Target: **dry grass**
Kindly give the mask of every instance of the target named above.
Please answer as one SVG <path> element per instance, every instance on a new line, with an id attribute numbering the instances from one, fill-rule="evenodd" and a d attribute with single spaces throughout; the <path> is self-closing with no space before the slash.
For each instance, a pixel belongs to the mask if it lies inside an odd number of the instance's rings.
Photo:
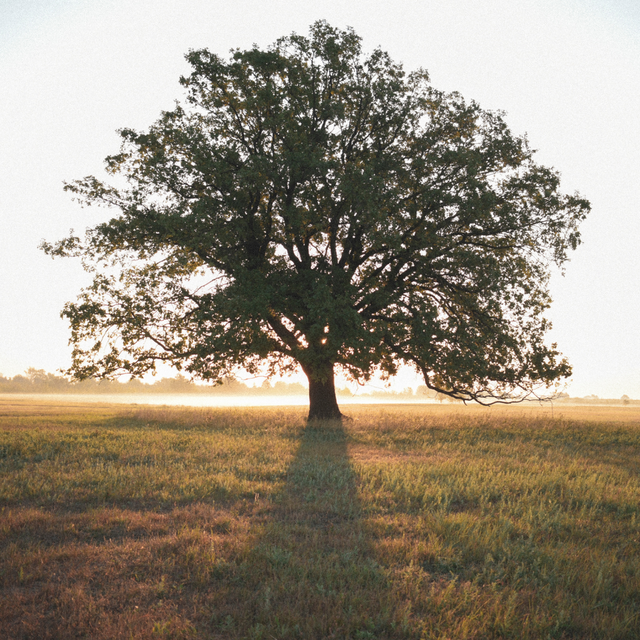
<path id="1" fill-rule="evenodd" d="M 440 638 L 640 638 L 640 409 L 635 407 L 530 407 L 467 408 L 454 406 L 350 407 L 351 423 L 306 426 L 302 409 L 186 409 L 0 401 L 0 638 L 280 638 Z"/>

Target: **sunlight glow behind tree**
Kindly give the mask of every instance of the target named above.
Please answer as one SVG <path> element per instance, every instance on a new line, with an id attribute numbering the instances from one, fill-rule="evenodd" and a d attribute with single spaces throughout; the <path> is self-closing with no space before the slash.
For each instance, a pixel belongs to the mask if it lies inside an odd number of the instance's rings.
<path id="1" fill-rule="evenodd" d="M 484 111 L 458 94 L 435 91 L 422 69 L 408 75 L 380 49 L 365 57 L 358 35 L 316 22 L 307 38 L 295 35 L 278 40 L 271 48 L 235 51 L 228 62 L 203 49 L 187 54 L 194 72 L 182 81 L 187 90 L 187 102 L 166 113 L 146 132 L 122 129 L 122 152 L 107 159 L 109 173 L 126 179 L 113 186 L 89 177 L 66 186 L 86 204 L 103 204 L 120 211 L 116 217 L 89 230 L 84 240 L 74 236 L 44 248 L 51 255 L 81 255 L 96 272 L 94 283 L 63 311 L 71 323 L 74 348 L 71 372 L 79 378 L 148 373 L 160 360 L 203 380 L 219 380 L 241 369 L 285 374 L 300 366 L 309 380 L 310 418 L 339 418 L 333 376 L 336 366 L 355 380 L 366 380 L 376 372 L 392 376 L 403 362 L 420 371 L 428 388 L 458 399 L 486 402 L 519 400 L 569 375 L 569 364 L 543 340 L 549 325 L 543 315 L 550 302 L 547 288 L 551 264 L 562 265 L 579 242 L 578 225 L 590 208 L 586 199 L 560 194 L 558 174 L 534 162 L 526 140 L 511 134 L 500 113 Z"/>

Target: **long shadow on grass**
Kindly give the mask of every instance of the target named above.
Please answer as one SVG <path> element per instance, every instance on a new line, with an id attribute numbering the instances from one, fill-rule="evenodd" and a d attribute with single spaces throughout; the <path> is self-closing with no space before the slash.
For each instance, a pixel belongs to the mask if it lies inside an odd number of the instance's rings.
<path id="1" fill-rule="evenodd" d="M 235 609 L 238 619 L 227 618 L 228 623 L 235 626 L 237 637 L 264 638 L 375 638 L 402 637 L 391 622 L 393 615 L 386 578 L 370 552 L 356 489 L 356 477 L 347 454 L 347 438 L 343 427 L 338 422 L 309 424 L 304 430 L 300 446 L 287 474 L 286 484 L 281 493 L 275 497 L 272 515 L 249 552 L 242 567 L 243 587 L 234 595 L 247 598 Z"/>
<path id="2" fill-rule="evenodd" d="M 0 618 L 0 627 L 11 629 L 10 638 L 48 637 L 151 638 L 166 635 L 176 638 L 247 639 L 352 639 L 409 637 L 392 621 L 400 617 L 384 572 L 375 561 L 356 486 L 356 476 L 347 455 L 347 435 L 339 423 L 308 424 L 299 437 L 299 445 L 283 487 L 271 500 L 246 501 L 246 496 L 229 498 L 225 504 L 193 497 L 172 507 L 156 499 L 139 504 L 127 499 L 104 505 L 90 498 L 86 504 L 35 507 L 15 516 L 11 530 L 0 532 L 7 549 L 5 571 L 0 553 L 0 607 L 8 613 Z M 291 437 L 298 429 L 285 429 L 279 437 Z M 33 632 L 22 631 L 26 620 Z M 40 615 L 45 601 L 47 616 Z"/>

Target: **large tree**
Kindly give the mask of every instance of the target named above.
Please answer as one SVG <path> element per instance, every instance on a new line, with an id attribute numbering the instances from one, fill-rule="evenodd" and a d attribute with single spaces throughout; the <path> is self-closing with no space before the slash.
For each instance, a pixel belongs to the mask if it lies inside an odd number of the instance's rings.
<path id="1" fill-rule="evenodd" d="M 360 381 L 376 372 L 391 376 L 403 362 L 420 371 L 428 388 L 462 400 L 486 402 L 520 399 L 569 375 L 570 365 L 546 342 L 549 268 L 563 263 L 579 242 L 578 225 L 590 208 L 586 199 L 560 194 L 558 173 L 535 163 L 526 139 L 512 134 L 500 113 L 486 111 L 456 94 L 434 90 L 424 70 L 407 74 L 380 49 L 364 55 L 358 35 L 317 21 L 307 37 L 291 34 L 267 49 L 235 50 L 227 61 L 204 49 L 186 55 L 193 70 L 182 82 L 187 100 L 166 112 L 145 133 L 123 128 L 121 152 L 105 160 L 113 185 L 88 177 L 65 186 L 86 204 L 103 204 L 115 210 L 114 218 L 89 230 L 83 239 L 73 236 L 43 248 L 52 255 L 81 255 L 96 272 L 94 283 L 62 312 L 70 320 L 74 348 L 71 372 L 78 378 L 148 373 L 160 360 L 203 380 L 217 381 L 242 369 L 273 374 L 301 367 L 309 380 L 310 418 L 339 418 L 334 386 L 335 368 Z"/>

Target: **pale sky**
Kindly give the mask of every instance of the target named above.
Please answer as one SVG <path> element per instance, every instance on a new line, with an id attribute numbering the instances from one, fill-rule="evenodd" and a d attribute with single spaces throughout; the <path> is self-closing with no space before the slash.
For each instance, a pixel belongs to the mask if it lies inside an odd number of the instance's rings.
<path id="1" fill-rule="evenodd" d="M 191 48 L 205 47 L 224 56 L 232 48 L 268 45 L 293 31 L 305 34 L 313 21 L 324 18 L 337 27 L 351 26 L 362 37 L 365 51 L 380 46 L 408 70 L 426 67 L 436 88 L 459 91 L 485 108 L 506 110 L 508 123 L 517 134 L 527 133 L 539 161 L 561 171 L 564 192 L 578 191 L 592 202 L 592 214 L 582 228 L 583 244 L 573 255 L 564 276 L 554 276 L 551 290 L 554 303 L 548 315 L 555 326 L 550 336 L 575 367 L 569 394 L 619 398 L 623 394 L 640 399 L 640 147 L 640 3 L 636 0 L 362 0 L 339 1 L 231 0 L 0 0 L 0 373 L 11 377 L 32 366 L 53 372 L 70 364 L 69 329 L 59 314 L 65 302 L 74 298 L 89 278 L 75 260 L 52 260 L 36 248 L 42 239 L 53 241 L 66 235 L 70 228 L 81 231 L 109 215 L 106 210 L 79 208 L 62 189 L 62 182 L 101 172 L 103 158 L 119 149 L 117 130 L 123 126 L 144 129 L 183 95 L 177 79 L 190 71 L 183 56 Z"/>

